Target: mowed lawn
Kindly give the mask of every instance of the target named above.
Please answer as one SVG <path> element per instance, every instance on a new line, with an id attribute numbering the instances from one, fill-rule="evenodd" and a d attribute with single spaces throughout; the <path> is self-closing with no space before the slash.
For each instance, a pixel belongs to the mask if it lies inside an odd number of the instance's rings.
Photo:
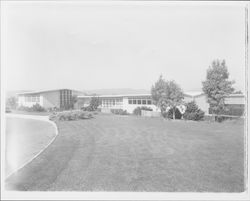
<path id="1" fill-rule="evenodd" d="M 6 189 L 36 191 L 135 191 L 174 192 L 240 192 L 244 191 L 244 123 L 235 121 L 220 123 L 173 121 L 164 120 L 160 118 L 143 118 L 131 116 L 97 115 L 92 119 L 58 123 L 59 134 L 54 142 L 37 158 L 28 165 L 6 181 Z"/>
<path id="2" fill-rule="evenodd" d="M 38 120 L 26 119 L 14 117 L 6 117 L 6 131 L 5 138 L 6 152 L 5 157 L 6 155 L 5 170 L 6 176 L 10 175 L 13 172 L 35 156 L 37 154 L 54 138 L 55 134 L 55 130 L 53 126 L 47 122 L 42 121 Z"/>

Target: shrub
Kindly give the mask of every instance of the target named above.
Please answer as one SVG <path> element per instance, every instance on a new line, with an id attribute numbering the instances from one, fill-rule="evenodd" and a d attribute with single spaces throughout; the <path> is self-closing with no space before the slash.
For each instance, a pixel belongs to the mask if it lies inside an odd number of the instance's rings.
<path id="1" fill-rule="evenodd" d="M 163 112 L 163 117 L 166 118 L 173 119 L 173 108 L 172 108 L 167 111 L 169 112 Z M 182 115 L 178 109 L 179 108 L 175 108 L 175 119 L 181 119 Z"/>
<path id="2" fill-rule="evenodd" d="M 81 110 L 86 111 L 93 111 L 92 107 L 88 106 L 84 107 L 81 107 Z"/>
<path id="3" fill-rule="evenodd" d="M 42 112 L 46 111 L 45 108 L 44 108 L 37 103 L 31 107 L 21 106 L 18 108 L 18 110 L 30 112 Z"/>
<path id="4" fill-rule="evenodd" d="M 127 111 L 122 109 L 111 109 L 111 111 L 110 109 L 111 113 L 118 115 L 128 115 Z"/>
<path id="5" fill-rule="evenodd" d="M 32 111 L 41 112 L 45 111 L 45 110 L 41 105 L 37 104 L 36 104 L 31 107 L 32 109 Z"/>
<path id="6" fill-rule="evenodd" d="M 206 114 L 202 110 L 198 108 L 197 103 L 196 105 L 195 101 L 192 101 L 186 104 L 186 110 L 183 116 L 185 120 L 186 119 L 189 120 L 193 120 L 198 121 L 204 119 L 204 114 Z"/>
<path id="7" fill-rule="evenodd" d="M 49 109 L 48 107 L 48 112 L 56 112 L 60 111 L 60 108 L 56 107 L 50 107 Z"/>
<path id="8" fill-rule="evenodd" d="M 11 109 L 16 109 L 18 104 L 18 102 L 17 97 L 13 96 L 11 97 L 9 97 L 6 101 L 6 107 L 10 108 Z"/>
<path id="9" fill-rule="evenodd" d="M 134 109 L 133 114 L 135 115 L 139 115 L 137 116 L 141 115 L 141 111 L 144 110 L 149 111 L 153 111 L 153 109 L 145 106 L 141 106 L 143 107 L 138 107 Z"/>
<path id="10" fill-rule="evenodd" d="M 94 116 L 90 113 L 78 110 L 76 111 L 70 111 L 56 112 L 52 113 L 49 117 L 50 120 L 57 121 L 57 120 L 62 121 L 71 121 L 81 119 L 89 119 L 93 117 Z"/>
<path id="11" fill-rule="evenodd" d="M 98 107 L 101 103 L 101 99 L 98 97 L 91 97 L 91 99 L 89 105 L 85 107 L 81 107 L 81 110 L 86 111 L 92 112 L 93 111 L 97 111 L 98 109 Z"/>

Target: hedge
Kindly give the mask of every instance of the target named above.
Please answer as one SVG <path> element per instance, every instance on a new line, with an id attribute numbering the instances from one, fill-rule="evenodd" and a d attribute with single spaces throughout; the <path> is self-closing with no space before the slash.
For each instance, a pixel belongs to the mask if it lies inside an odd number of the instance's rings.
<path id="1" fill-rule="evenodd" d="M 118 115 L 128 115 L 128 112 L 126 110 L 120 109 L 111 109 L 111 111 L 110 109 L 111 113 Z"/>
<path id="2" fill-rule="evenodd" d="M 133 114 L 136 115 L 140 116 L 141 115 L 141 111 L 144 110 L 149 111 L 153 111 L 153 109 L 145 106 L 141 106 L 143 107 L 138 107 L 134 109 Z"/>
<path id="3" fill-rule="evenodd" d="M 69 121 L 83 119 L 88 119 L 93 118 L 93 117 L 92 113 L 87 112 L 78 110 L 76 111 L 70 111 L 56 112 L 50 115 L 49 118 L 50 120 L 57 121 Z"/>

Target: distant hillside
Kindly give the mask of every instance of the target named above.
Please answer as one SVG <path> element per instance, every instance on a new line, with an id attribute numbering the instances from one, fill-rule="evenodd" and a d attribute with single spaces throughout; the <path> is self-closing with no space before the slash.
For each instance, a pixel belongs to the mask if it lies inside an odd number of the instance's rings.
<path id="1" fill-rule="evenodd" d="M 116 89 L 104 89 L 88 90 L 83 90 L 85 94 L 92 94 L 105 95 L 109 95 L 126 94 L 141 94 L 150 93 L 150 91 L 149 90 L 141 89 L 136 89 L 122 88 L 118 89 L 120 88 Z"/>

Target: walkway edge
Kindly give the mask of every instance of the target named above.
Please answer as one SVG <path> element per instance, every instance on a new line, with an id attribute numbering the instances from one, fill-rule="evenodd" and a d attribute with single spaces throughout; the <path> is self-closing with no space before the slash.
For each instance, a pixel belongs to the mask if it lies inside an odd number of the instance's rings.
<path id="1" fill-rule="evenodd" d="M 49 143 L 40 151 L 33 157 L 27 161 L 19 167 L 13 171 L 13 172 L 6 176 L 5 180 L 6 180 L 10 177 L 15 174 L 20 170 L 30 163 L 42 153 L 52 144 L 58 135 L 58 130 L 57 126 L 54 121 L 49 120 L 49 116 L 41 116 L 35 115 L 37 116 L 31 115 L 27 115 L 11 114 L 5 115 L 9 117 L 14 117 L 27 119 L 31 119 L 40 121 L 44 121 L 50 123 L 55 129 L 55 135 Z"/>

